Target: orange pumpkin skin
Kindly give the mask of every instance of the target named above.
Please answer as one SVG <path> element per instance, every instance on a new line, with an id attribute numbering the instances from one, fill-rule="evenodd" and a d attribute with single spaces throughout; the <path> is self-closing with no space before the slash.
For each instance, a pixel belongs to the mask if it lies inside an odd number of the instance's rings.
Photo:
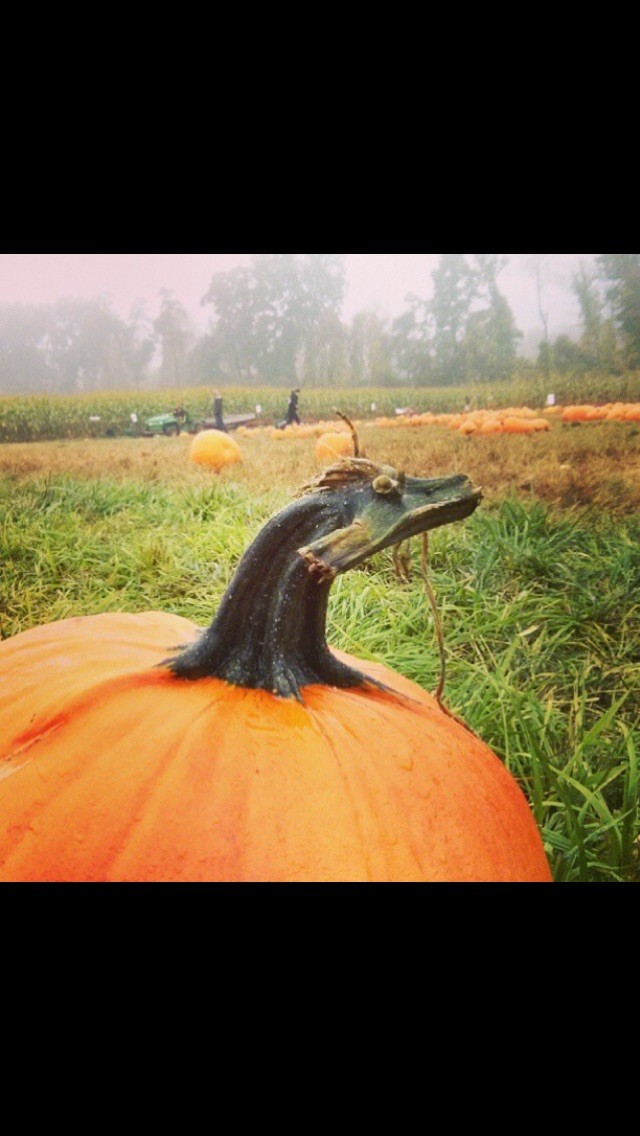
<path id="1" fill-rule="evenodd" d="M 318 438 L 315 449 L 315 455 L 317 460 L 321 462 L 333 461 L 338 457 L 347 455 L 354 456 L 354 446 L 352 438 L 350 434 L 345 432 L 330 432 L 322 435 Z"/>
<path id="2" fill-rule="evenodd" d="M 211 429 L 202 431 L 195 435 L 189 450 L 189 458 L 192 463 L 204 465 L 218 472 L 227 465 L 242 461 L 242 453 L 236 441 L 223 431 Z"/>
<path id="3" fill-rule="evenodd" d="M 549 866 L 528 803 L 513 777 L 487 746 L 446 713 L 426 691 L 380 664 L 362 663 L 339 651 L 333 654 L 396 690 L 398 695 L 370 687 L 338 688 L 315 683 L 301 688 L 301 702 L 207 677 L 189 683 L 157 665 L 175 644 L 192 642 L 201 630 L 179 616 L 152 612 L 79 617 L 32 629 L 0 644 L 0 880 L 18 881 L 551 881 Z"/>
<path id="4" fill-rule="evenodd" d="M 527 434 L 532 432 L 532 426 L 529 420 L 512 416 L 507 416 L 502 421 L 502 432 L 510 434 Z"/>

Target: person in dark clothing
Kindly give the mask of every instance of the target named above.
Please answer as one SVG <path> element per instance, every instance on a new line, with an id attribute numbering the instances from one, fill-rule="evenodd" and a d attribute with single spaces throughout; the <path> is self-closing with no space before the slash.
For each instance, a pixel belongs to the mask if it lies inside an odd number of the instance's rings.
<path id="1" fill-rule="evenodd" d="M 214 390 L 214 410 L 215 428 L 224 432 L 228 432 L 227 428 L 224 422 L 223 415 L 223 401 L 220 393 L 218 390 Z"/>
<path id="2" fill-rule="evenodd" d="M 300 419 L 297 412 L 299 389 L 298 388 L 291 391 L 289 403 L 286 414 L 285 424 L 290 424 L 295 423 L 300 424 Z"/>

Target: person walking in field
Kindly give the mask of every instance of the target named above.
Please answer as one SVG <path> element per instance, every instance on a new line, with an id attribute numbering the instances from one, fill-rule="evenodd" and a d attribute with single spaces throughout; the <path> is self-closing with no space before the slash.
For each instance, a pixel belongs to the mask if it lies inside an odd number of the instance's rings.
<path id="1" fill-rule="evenodd" d="M 286 414 L 285 423 L 287 425 L 294 423 L 300 424 L 300 419 L 297 410 L 298 403 L 299 387 L 291 391 L 289 403 Z"/>
<path id="2" fill-rule="evenodd" d="M 214 392 L 214 403 L 213 407 L 214 411 L 215 429 L 225 432 L 228 432 L 227 428 L 224 422 L 223 415 L 223 401 L 219 390 L 215 389 Z"/>

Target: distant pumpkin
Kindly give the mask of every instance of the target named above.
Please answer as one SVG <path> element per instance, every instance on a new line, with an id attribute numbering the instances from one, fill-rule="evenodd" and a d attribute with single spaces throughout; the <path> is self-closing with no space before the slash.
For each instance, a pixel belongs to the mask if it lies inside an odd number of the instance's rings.
<path id="1" fill-rule="evenodd" d="M 219 430 L 209 429 L 196 434 L 189 451 L 189 458 L 191 462 L 207 466 L 218 472 L 225 466 L 242 460 L 242 453 L 237 442 L 227 434 Z"/>
<path id="2" fill-rule="evenodd" d="M 323 434 L 319 437 L 316 446 L 315 454 L 318 461 L 333 461 L 336 457 L 349 456 L 354 456 L 354 446 L 351 434 L 346 432 L 335 432 Z"/>
<path id="3" fill-rule="evenodd" d="M 502 429 L 503 433 L 514 434 L 527 434 L 533 432 L 533 428 L 531 424 L 530 420 L 516 417 L 517 416 L 505 416 L 502 421 Z"/>

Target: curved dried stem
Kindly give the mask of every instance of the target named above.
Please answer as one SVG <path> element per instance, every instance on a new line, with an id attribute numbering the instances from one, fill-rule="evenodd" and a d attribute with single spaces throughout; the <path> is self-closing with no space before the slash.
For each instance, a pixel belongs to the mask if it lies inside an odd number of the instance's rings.
<path id="1" fill-rule="evenodd" d="M 437 609 L 435 595 L 427 575 L 428 543 L 428 533 L 424 532 L 421 536 L 421 569 L 427 594 L 433 613 L 440 655 L 440 678 L 434 694 L 435 699 L 443 712 L 462 726 L 475 737 L 479 737 L 473 729 L 462 719 L 447 707 L 443 701 L 443 696 L 446 672 L 444 638 L 441 621 Z"/>
<path id="2" fill-rule="evenodd" d="M 356 428 L 350 419 L 335 406 L 333 410 L 348 426 L 350 430 L 354 446 L 354 456 L 358 457 L 362 456 L 361 453 L 359 441 Z"/>
<path id="3" fill-rule="evenodd" d="M 409 582 L 410 576 L 410 540 L 402 541 L 392 547 L 392 556 L 396 577 L 400 581 L 404 583 Z"/>
<path id="4" fill-rule="evenodd" d="M 437 607 L 435 595 L 427 573 L 428 547 L 428 533 L 424 532 L 421 536 L 421 570 L 428 599 L 432 609 L 440 657 L 440 677 L 434 695 L 434 697 L 442 707 L 442 697 L 444 690 L 446 675 L 446 669 L 444 639 L 441 621 Z"/>
<path id="5" fill-rule="evenodd" d="M 320 490 L 338 490 L 350 485 L 364 484 L 373 481 L 375 477 L 384 472 L 387 467 L 380 466 L 369 460 L 361 457 L 339 457 L 335 464 L 325 469 L 299 488 L 294 495 L 298 497 Z"/>

